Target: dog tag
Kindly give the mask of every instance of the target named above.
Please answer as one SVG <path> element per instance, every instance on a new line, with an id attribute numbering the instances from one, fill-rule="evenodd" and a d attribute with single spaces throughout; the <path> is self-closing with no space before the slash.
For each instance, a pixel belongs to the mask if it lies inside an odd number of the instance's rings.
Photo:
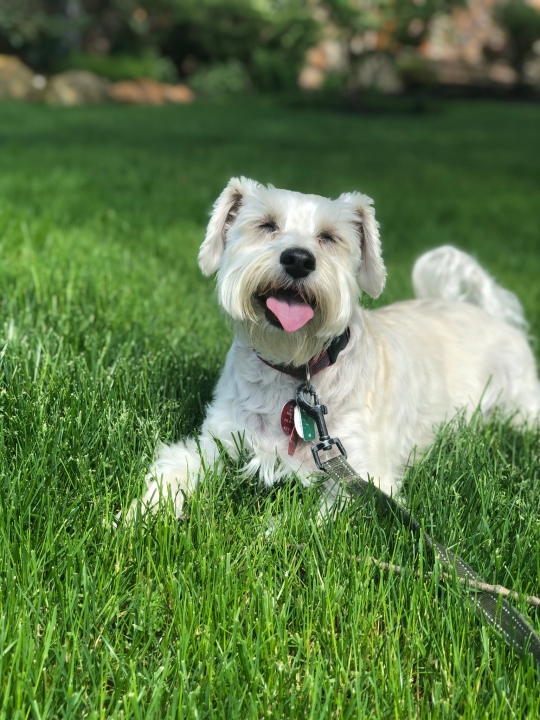
<path id="1" fill-rule="evenodd" d="M 290 400 L 283 406 L 281 414 L 281 426 L 283 431 L 286 435 L 290 437 L 292 432 L 295 427 L 294 414 L 296 403 L 294 400 Z"/>
<path id="2" fill-rule="evenodd" d="M 289 437 L 288 450 L 288 455 L 293 456 L 295 451 L 297 447 L 299 437 L 295 427 L 293 429 Z"/>
<path id="3" fill-rule="evenodd" d="M 297 406 L 295 404 L 294 411 L 294 426 L 299 436 L 304 440 L 309 442 L 316 438 L 315 424 L 313 420 Z"/>
<path id="4" fill-rule="evenodd" d="M 295 426 L 295 416 L 296 402 L 293 400 L 289 400 L 283 407 L 281 415 L 281 426 L 284 433 L 289 437 L 288 448 L 288 455 L 293 456 L 297 447 L 299 436 Z"/>

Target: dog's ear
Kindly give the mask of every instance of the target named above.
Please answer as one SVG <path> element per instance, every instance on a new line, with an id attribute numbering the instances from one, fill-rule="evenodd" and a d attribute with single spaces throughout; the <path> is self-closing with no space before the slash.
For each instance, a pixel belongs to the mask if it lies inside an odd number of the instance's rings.
<path id="1" fill-rule="evenodd" d="M 377 298 L 383 291 L 386 279 L 386 269 L 382 259 L 381 246 L 377 222 L 375 218 L 372 199 L 360 193 L 347 193 L 340 196 L 340 200 L 352 205 L 358 218 L 356 224 L 361 250 L 361 263 L 358 275 L 358 281 L 361 289 L 373 298 Z"/>
<path id="2" fill-rule="evenodd" d="M 257 185 L 254 181 L 242 177 L 238 178 L 232 178 L 215 203 L 204 241 L 201 246 L 198 258 L 199 266 L 205 275 L 210 275 L 217 269 L 224 250 L 227 231 L 233 223 L 238 213 L 245 195 L 254 190 Z"/>

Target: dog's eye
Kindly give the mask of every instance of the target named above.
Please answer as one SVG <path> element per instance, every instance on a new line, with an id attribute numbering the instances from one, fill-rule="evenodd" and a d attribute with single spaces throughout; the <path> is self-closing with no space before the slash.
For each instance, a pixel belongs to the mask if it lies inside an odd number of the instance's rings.
<path id="1" fill-rule="evenodd" d="M 268 232 L 275 232 L 279 229 L 278 228 L 277 224 L 272 220 L 267 220 L 259 225 L 259 229 L 264 230 Z"/>
<path id="2" fill-rule="evenodd" d="M 337 239 L 328 232 L 324 231 L 320 233 L 319 232 L 318 237 L 321 241 L 326 242 L 335 243 Z"/>

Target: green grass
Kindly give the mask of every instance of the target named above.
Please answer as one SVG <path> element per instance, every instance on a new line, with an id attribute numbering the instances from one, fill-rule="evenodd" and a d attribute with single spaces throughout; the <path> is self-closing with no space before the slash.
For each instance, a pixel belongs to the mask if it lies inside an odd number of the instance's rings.
<path id="1" fill-rule="evenodd" d="M 517 658 L 496 633 L 479 621 L 459 586 L 429 574 L 436 568 L 432 553 L 407 531 L 379 516 L 369 502 L 352 506 L 327 525 L 316 524 L 317 490 L 303 491 L 294 479 L 269 493 L 241 479 L 230 462 L 219 477 L 210 472 L 180 524 L 166 513 L 128 529 L 111 530 L 112 517 L 138 495 L 158 437 L 167 442 L 197 430 L 231 338 L 228 323 L 216 307 L 212 282 L 200 276 L 195 260 L 211 204 L 231 175 L 243 174 L 279 186 L 328 195 L 357 188 L 375 197 L 389 274 L 383 303 L 410 296 L 410 274 L 414 258 L 425 248 L 450 241 L 470 251 L 524 302 L 533 335 L 540 336 L 540 107 L 457 103 L 438 115 L 379 117 L 282 108 L 254 100 L 246 104 L 137 109 L 113 108 L 69 109 L 0 105 L 0 473 L 0 705 L 2 718 L 326 717 L 535 718 L 540 714 L 540 673 L 529 657 Z M 486 580 L 538 595 L 540 580 L 540 434 L 518 434 L 497 419 L 484 429 L 457 424 L 443 431 L 429 454 L 409 472 L 404 491 L 413 509 L 438 540 L 452 545 Z M 367 564 L 369 555 L 422 573 L 391 576 Z M 272 518 L 280 518 L 272 535 L 265 534 Z M 540 630 L 539 614 L 529 611 L 528 618 Z"/>

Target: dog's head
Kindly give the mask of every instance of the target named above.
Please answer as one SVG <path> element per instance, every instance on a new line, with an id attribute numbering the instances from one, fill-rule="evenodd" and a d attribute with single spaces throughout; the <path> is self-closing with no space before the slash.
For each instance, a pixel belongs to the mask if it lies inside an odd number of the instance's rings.
<path id="1" fill-rule="evenodd" d="M 257 352 L 272 362 L 302 364 L 321 352 L 332 339 L 343 332 L 349 323 L 361 289 L 373 297 L 378 297 L 384 288 L 386 272 L 382 259 L 379 236 L 371 199 L 359 193 L 345 193 L 336 200 L 263 186 L 246 178 L 233 178 L 217 200 L 199 256 L 199 264 L 204 274 L 209 275 L 217 271 L 219 301 Z"/>

